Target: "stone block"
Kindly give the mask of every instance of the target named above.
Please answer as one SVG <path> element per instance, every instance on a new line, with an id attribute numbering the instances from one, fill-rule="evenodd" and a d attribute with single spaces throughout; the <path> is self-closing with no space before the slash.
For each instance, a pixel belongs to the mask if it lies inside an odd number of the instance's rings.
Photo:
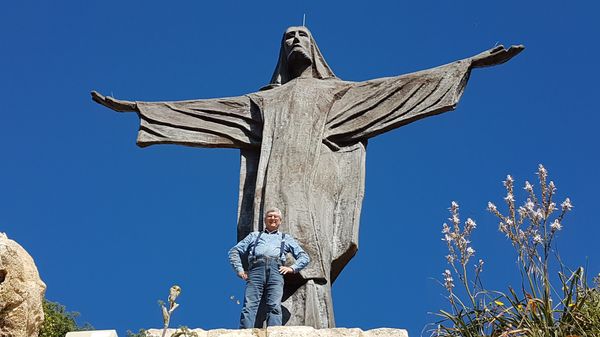
<path id="1" fill-rule="evenodd" d="M 377 328 L 379 329 L 374 329 L 366 331 L 363 332 L 362 337 L 408 337 L 408 333 L 407 330 L 402 329 L 386 328 Z"/>
<path id="2" fill-rule="evenodd" d="M 93 331 L 84 331 L 68 332 L 65 337 L 118 337 L 118 336 L 115 330 L 95 330 Z"/>
<path id="3" fill-rule="evenodd" d="M 356 328 L 343 328 L 317 329 L 307 326 L 279 326 L 275 327 L 269 327 L 265 329 L 215 329 L 211 330 L 193 329 L 189 331 L 196 333 L 198 337 L 408 337 L 407 331 L 403 329 L 385 328 L 374 329 L 366 331 Z M 148 337 L 162 337 L 162 329 L 147 329 Z M 170 337 L 178 330 L 172 328 L 167 330 L 165 337 Z M 68 335 L 67 337 L 105 337 L 103 336 L 89 335 L 81 336 L 72 336 Z M 116 337 L 116 333 L 114 336 L 105 336 L 108 337 Z M 179 337 L 187 337 L 183 335 Z"/>

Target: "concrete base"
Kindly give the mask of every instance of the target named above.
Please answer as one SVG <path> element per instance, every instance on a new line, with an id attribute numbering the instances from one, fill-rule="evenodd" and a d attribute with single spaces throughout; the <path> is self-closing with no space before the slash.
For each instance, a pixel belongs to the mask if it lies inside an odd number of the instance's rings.
<path id="1" fill-rule="evenodd" d="M 118 337 L 116 331 L 114 330 L 97 330 L 93 331 L 83 331 L 71 332 L 67 333 L 65 337 Z"/>
<path id="2" fill-rule="evenodd" d="M 278 327 L 269 327 L 265 329 L 216 329 L 212 330 L 192 329 L 188 331 L 196 333 L 197 337 L 408 337 L 407 331 L 403 329 L 383 328 L 375 329 L 364 331 L 358 328 L 343 328 L 321 329 L 315 329 L 311 327 L 301 326 L 280 326 Z M 148 329 L 149 337 L 161 337 L 163 329 Z M 176 331 L 176 329 L 168 329 L 165 337 L 171 337 Z M 178 337 L 186 337 L 182 335 Z"/>

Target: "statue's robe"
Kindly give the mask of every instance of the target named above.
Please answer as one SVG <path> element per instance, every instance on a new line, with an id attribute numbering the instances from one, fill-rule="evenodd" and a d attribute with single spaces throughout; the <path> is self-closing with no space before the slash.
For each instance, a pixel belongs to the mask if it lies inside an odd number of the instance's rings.
<path id="1" fill-rule="evenodd" d="M 283 306 L 289 310 L 289 317 L 283 316 L 289 325 L 311 325 L 318 328 L 335 326 L 331 296 L 331 284 L 357 251 L 359 219 L 364 189 L 366 144 L 369 138 L 425 117 L 454 109 L 469 78 L 471 59 L 466 59 L 443 66 L 406 75 L 360 82 L 343 81 L 335 77 L 326 79 L 310 78 L 297 78 L 271 89 L 237 97 L 154 103 L 137 102 L 141 123 L 138 139 L 139 146 L 169 143 L 201 147 L 239 148 L 241 152 L 238 240 L 254 230 L 262 229 L 263 212 L 270 207 L 279 207 L 283 212 L 284 220 L 281 229 L 295 237 L 311 257 L 311 263 L 300 272 L 301 278 L 287 278 Z"/>

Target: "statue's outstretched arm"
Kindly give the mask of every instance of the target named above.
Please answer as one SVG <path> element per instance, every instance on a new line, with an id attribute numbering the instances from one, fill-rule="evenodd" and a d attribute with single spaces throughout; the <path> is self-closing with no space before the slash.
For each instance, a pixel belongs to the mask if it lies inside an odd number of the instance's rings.
<path id="1" fill-rule="evenodd" d="M 135 102 L 120 100 L 92 91 L 92 100 L 113 110 L 121 112 L 137 112 L 140 119 L 140 128 L 138 134 L 137 144 L 142 147 L 157 144 L 177 144 L 200 147 L 255 148 L 260 146 L 262 134 L 262 118 L 259 105 L 260 101 L 259 96 L 248 95 L 244 96 L 169 102 Z"/>
<path id="2" fill-rule="evenodd" d="M 376 79 L 363 82 L 350 83 L 339 92 L 339 98 L 334 104 L 328 117 L 327 128 L 324 142 L 334 148 L 362 141 L 426 117 L 454 110 L 460 99 L 470 75 L 470 71 L 474 68 L 493 66 L 506 62 L 523 50 L 524 46 L 513 46 L 507 49 L 502 46 L 498 46 L 475 56 L 438 67 L 400 76 Z"/>
<path id="3" fill-rule="evenodd" d="M 109 108 L 115 111 L 122 112 L 139 112 L 136 102 L 127 101 L 123 100 L 119 100 L 109 96 L 105 96 L 101 94 L 96 91 L 91 92 L 92 99 L 96 102 Z"/>

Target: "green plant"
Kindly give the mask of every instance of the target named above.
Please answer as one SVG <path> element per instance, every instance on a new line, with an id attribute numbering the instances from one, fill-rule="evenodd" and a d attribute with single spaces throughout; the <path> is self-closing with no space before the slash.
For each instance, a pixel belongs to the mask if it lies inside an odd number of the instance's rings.
<path id="1" fill-rule="evenodd" d="M 145 329 L 141 329 L 137 332 L 139 333 L 135 333 L 129 330 L 127 330 L 126 335 L 128 337 L 148 337 L 149 334 L 148 333 Z"/>
<path id="2" fill-rule="evenodd" d="M 88 322 L 82 326 L 77 325 L 75 318 L 79 316 L 79 312 L 71 312 L 67 311 L 64 305 L 44 299 L 43 303 L 44 321 L 40 328 L 39 337 L 64 337 L 67 332 L 86 330 L 93 330 L 93 328 Z"/>
<path id="3" fill-rule="evenodd" d="M 567 329 L 568 333 L 572 335 L 576 335 L 580 329 L 580 331 L 585 331 L 586 334 L 590 336 L 600 336 L 600 274 L 594 280 L 595 286 L 592 288 L 579 289 L 579 293 L 578 296 L 581 300 L 577 310 L 574 310 L 572 314 L 574 325 L 578 328 L 574 329 Z"/>
<path id="4" fill-rule="evenodd" d="M 535 193 L 533 186 L 526 180 L 524 188 L 527 194 L 526 202 L 518 208 L 515 203 L 514 179 L 509 175 L 504 182 L 507 193 L 504 199 L 507 206 L 507 212 L 503 215 L 493 203 L 488 202 L 488 210 L 499 219 L 499 229 L 510 241 L 516 252 L 522 283 L 519 289 L 508 288 L 506 292 L 485 289 L 480 278 L 484 262 L 480 259 L 472 272 L 466 266 L 475 251 L 470 245 L 470 235 L 477 225 L 470 218 L 461 226 L 458 203 L 452 202 L 450 209 L 450 226 L 444 223 L 442 232 L 450 253 L 445 257 L 452 270 L 446 270 L 443 274 L 451 310 L 438 313 L 441 318 L 431 336 L 526 336 L 537 337 L 600 336 L 600 295 L 597 282 L 595 288 L 588 288 L 583 267 L 568 272 L 558 257 L 554 242 L 556 233 L 562 230 L 564 216 L 573 208 L 568 197 L 559 206 L 554 202 L 556 191 L 555 183 L 548 180 L 547 170 L 540 164 L 538 170 L 539 194 Z M 558 277 L 560 288 L 553 287 L 550 275 L 550 262 L 555 260 L 560 270 Z M 459 296 L 455 288 L 454 276 L 458 277 L 464 296 Z"/>
<path id="5" fill-rule="evenodd" d="M 184 337 L 198 337 L 198 336 L 197 332 L 191 330 L 186 326 L 181 326 L 170 336 L 173 337 L 179 337 L 183 336 Z"/>

